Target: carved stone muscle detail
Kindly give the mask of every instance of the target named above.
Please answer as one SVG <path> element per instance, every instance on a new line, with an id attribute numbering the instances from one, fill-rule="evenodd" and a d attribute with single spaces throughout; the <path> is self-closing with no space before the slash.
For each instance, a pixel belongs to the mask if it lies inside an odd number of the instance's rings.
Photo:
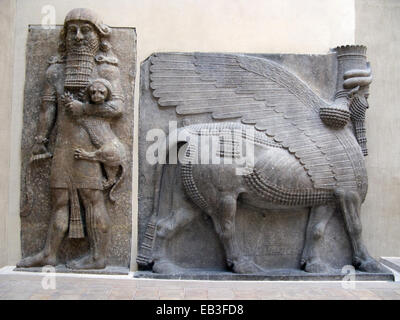
<path id="1" fill-rule="evenodd" d="M 295 206 L 310 206 L 326 204 L 333 202 L 333 193 L 331 190 L 305 189 L 286 189 L 277 185 L 272 184 L 264 179 L 257 171 L 255 171 L 249 175 L 243 176 L 247 184 L 257 195 L 270 202 L 282 205 Z"/>

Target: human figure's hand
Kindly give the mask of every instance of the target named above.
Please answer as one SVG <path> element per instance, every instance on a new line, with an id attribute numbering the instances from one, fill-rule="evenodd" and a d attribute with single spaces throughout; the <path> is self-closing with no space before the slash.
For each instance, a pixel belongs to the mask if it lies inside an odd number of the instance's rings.
<path id="1" fill-rule="evenodd" d="M 71 93 L 68 91 L 66 91 L 61 97 L 61 99 L 65 105 L 68 104 L 74 100 L 72 93 Z"/>
<path id="2" fill-rule="evenodd" d="M 74 117 L 78 117 L 82 115 L 83 113 L 83 103 L 77 100 L 73 100 L 71 101 L 66 103 L 65 106 L 68 113 Z"/>
<path id="3" fill-rule="evenodd" d="M 46 147 L 43 142 L 38 142 L 34 144 L 32 148 L 32 153 L 33 155 L 46 154 L 48 152 Z"/>

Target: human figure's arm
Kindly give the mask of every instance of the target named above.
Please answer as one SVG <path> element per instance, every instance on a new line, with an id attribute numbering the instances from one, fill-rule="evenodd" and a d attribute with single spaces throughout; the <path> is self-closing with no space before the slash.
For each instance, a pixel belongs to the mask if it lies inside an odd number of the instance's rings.
<path id="1" fill-rule="evenodd" d="M 48 152 L 46 146 L 47 141 L 48 143 L 48 138 L 55 121 L 56 111 L 56 105 L 57 101 L 56 97 L 56 92 L 53 86 L 47 81 L 46 82 L 42 98 L 37 129 L 35 139 L 35 143 L 32 150 L 32 155 L 44 154 Z"/>
<path id="2" fill-rule="evenodd" d="M 120 81 L 120 73 L 118 67 L 109 65 L 100 71 L 100 75 L 111 83 L 112 87 L 112 95 L 111 99 L 101 104 L 94 104 L 89 102 L 83 103 L 77 100 L 73 100 L 72 102 L 66 104 L 67 110 L 75 117 L 79 117 L 83 115 L 91 116 L 95 116 L 107 118 L 117 118 L 121 116 L 124 112 L 125 104 L 121 86 Z"/>

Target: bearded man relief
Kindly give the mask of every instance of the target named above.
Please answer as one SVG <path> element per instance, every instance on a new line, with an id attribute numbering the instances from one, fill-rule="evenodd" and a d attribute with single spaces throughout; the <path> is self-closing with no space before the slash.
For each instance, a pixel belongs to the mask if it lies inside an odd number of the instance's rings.
<path id="1" fill-rule="evenodd" d="M 50 59 L 47 71 L 35 141 L 32 151 L 32 162 L 52 156 L 47 148 L 49 137 L 56 132 L 55 145 L 52 158 L 50 178 L 52 209 L 51 218 L 44 248 L 37 254 L 24 258 L 18 263 L 16 267 L 31 267 L 57 264 L 57 253 L 64 237 L 79 239 L 88 236 L 90 251 L 81 258 L 67 262 L 67 267 L 74 269 L 104 269 L 107 265 L 107 250 L 110 240 L 110 219 L 105 202 L 105 189 L 110 189 L 110 199 L 115 200 L 113 193 L 114 189 L 123 177 L 127 158 L 125 147 L 111 129 L 110 122 L 116 121 L 123 116 L 125 107 L 124 96 L 120 81 L 120 72 L 117 59 L 108 40 L 111 36 L 111 28 L 101 22 L 97 14 L 88 9 L 77 8 L 72 10 L 67 14 L 60 36 L 59 55 Z"/>

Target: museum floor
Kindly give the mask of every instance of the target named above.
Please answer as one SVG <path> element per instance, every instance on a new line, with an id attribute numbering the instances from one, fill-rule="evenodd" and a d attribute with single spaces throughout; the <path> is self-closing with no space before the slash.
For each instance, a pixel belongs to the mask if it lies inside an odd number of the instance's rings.
<path id="1" fill-rule="evenodd" d="M 162 300 L 191 299 L 207 300 L 238 299 L 249 299 L 253 300 L 266 299 L 300 299 L 304 300 L 323 299 L 329 299 L 362 300 L 366 299 L 381 300 L 400 300 L 400 283 L 399 273 L 395 274 L 396 282 L 377 281 L 345 282 L 335 281 L 327 282 L 315 281 L 291 282 L 270 281 L 266 282 L 252 281 L 243 281 L 239 282 L 225 281 L 162 280 L 133 279 L 133 274 L 126 276 L 104 276 L 94 275 L 58 274 L 55 279 L 55 289 L 51 289 L 52 281 L 44 278 L 43 273 L 12 272 L 13 267 L 5 267 L 0 270 L 0 300 L 16 299 L 45 300 L 58 299 L 56 300 L 79 299 L 91 300 L 120 299 L 158 299 Z M 50 287 L 47 291 L 42 287 Z"/>

